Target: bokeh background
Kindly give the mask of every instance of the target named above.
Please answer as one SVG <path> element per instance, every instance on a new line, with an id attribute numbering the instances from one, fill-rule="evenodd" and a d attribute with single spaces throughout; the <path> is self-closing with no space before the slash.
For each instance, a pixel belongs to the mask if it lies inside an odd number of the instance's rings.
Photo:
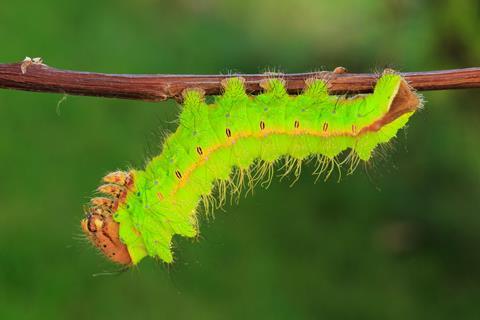
<path id="1" fill-rule="evenodd" d="M 149 258 L 134 269 L 118 275 L 92 277 L 94 273 L 117 270 L 79 236 L 82 208 L 98 185 L 101 176 L 114 169 L 143 165 L 146 158 L 159 152 L 162 133 L 174 129 L 178 108 L 175 102 L 152 103 L 69 96 L 61 104 L 62 95 L 0 90 L 0 319 L 480 319 L 480 89 L 425 93 L 426 109 L 416 114 L 385 156 L 337 183 L 335 178 L 315 184 L 309 166 L 295 186 L 276 180 L 268 190 L 257 189 L 254 195 L 217 213 L 214 220 L 202 219 L 200 240 L 175 240 L 176 263 L 168 267 Z M 480 65 L 480 3 L 476 0 L 436 1 L 400 0 L 372 1 L 313 1 L 196 0 L 166 1 L 68 1 L 62 0 L 0 1 L 0 62 L 11 62 L 40 55 L 48 65 L 66 69 L 119 73 L 206 73 L 331 70 L 340 64 L 355 72 L 379 71 L 388 66 L 405 72 L 474 66 Z"/>

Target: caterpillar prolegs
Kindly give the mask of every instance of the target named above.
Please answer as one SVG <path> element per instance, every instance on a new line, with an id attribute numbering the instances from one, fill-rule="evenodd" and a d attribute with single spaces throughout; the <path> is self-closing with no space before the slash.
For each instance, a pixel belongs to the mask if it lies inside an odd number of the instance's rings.
<path id="1" fill-rule="evenodd" d="M 98 190 L 107 196 L 93 198 L 86 217 L 82 222 L 82 228 L 92 242 L 112 261 L 127 265 L 137 264 L 145 256 L 156 257 L 168 263 L 173 261 L 171 246 L 173 236 L 195 237 L 198 233 L 197 222 L 198 205 L 202 202 L 207 209 L 213 201 L 224 202 L 226 189 L 233 194 L 239 193 L 244 182 L 251 188 L 258 181 L 271 178 L 274 162 L 282 158 L 286 159 L 286 173 L 292 172 L 298 176 L 302 161 L 313 159 L 319 164 L 316 173 L 329 174 L 333 167 L 348 163 L 350 171 L 361 161 L 368 161 L 376 147 L 391 140 L 420 106 L 422 101 L 401 76 L 388 70 L 379 77 L 372 94 L 347 97 L 329 95 L 326 82 L 321 79 L 309 79 L 302 95 L 289 96 L 281 79 L 266 80 L 262 85 L 264 92 L 256 97 L 246 94 L 243 78 L 230 78 L 223 83 L 224 94 L 215 98 L 215 103 L 206 104 L 201 90 L 190 89 L 184 92 L 183 109 L 179 117 L 179 125 L 176 131 L 165 140 L 161 154 L 151 159 L 144 170 L 115 171 L 103 178 L 104 184 Z M 338 155 L 347 149 L 351 150 L 346 161 L 337 162 Z"/>

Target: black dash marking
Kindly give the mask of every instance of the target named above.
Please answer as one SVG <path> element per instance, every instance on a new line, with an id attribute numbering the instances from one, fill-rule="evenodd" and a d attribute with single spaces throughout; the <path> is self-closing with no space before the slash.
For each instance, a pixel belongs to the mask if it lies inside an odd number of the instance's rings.
<path id="1" fill-rule="evenodd" d="M 264 121 L 260 121 L 260 125 L 259 123 L 260 127 L 260 129 L 263 130 L 265 129 L 265 125 Z"/>
<path id="2" fill-rule="evenodd" d="M 328 124 L 326 121 L 323 125 L 323 130 L 325 133 L 328 129 Z"/>
<path id="3" fill-rule="evenodd" d="M 197 153 L 200 155 L 204 154 L 203 153 L 203 151 L 201 147 L 199 145 L 196 149 Z"/>
<path id="4" fill-rule="evenodd" d="M 181 179 L 182 177 L 181 173 L 177 170 L 176 169 L 175 174 L 178 179 Z"/>
<path id="5" fill-rule="evenodd" d="M 228 128 L 227 127 L 225 133 L 226 131 L 226 136 L 229 137 L 231 137 L 231 130 Z"/>
<path id="6" fill-rule="evenodd" d="M 294 128 L 299 128 L 299 124 L 300 125 L 298 120 L 297 119 L 294 123 Z"/>

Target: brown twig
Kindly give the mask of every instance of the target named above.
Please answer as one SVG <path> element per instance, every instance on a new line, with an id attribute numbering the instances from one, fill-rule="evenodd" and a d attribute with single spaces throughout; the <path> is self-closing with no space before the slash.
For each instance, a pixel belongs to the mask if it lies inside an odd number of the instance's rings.
<path id="1" fill-rule="evenodd" d="M 16 63 L 8 64 L 0 64 L 0 88 L 12 89 L 29 91 L 63 93 L 67 94 L 129 99 L 136 99 L 150 101 L 159 101 L 171 98 L 178 99 L 185 88 L 202 88 L 207 95 L 216 95 L 222 92 L 221 81 L 226 78 L 236 76 L 242 76 L 245 80 L 247 91 L 253 94 L 261 92 L 260 82 L 273 74 L 241 74 L 219 75 L 150 75 L 108 74 L 62 70 L 53 68 L 43 64 L 39 58 Z M 283 74 L 277 75 L 285 80 L 287 89 L 291 94 L 299 93 L 304 88 L 306 79 L 316 77 L 328 79 L 330 93 L 334 94 L 371 92 L 379 74 L 362 74 L 331 72 L 313 72 L 311 73 Z M 412 72 L 402 73 L 412 87 L 419 91 L 471 88 L 480 88 L 480 67 L 460 69 L 423 72 Z"/>

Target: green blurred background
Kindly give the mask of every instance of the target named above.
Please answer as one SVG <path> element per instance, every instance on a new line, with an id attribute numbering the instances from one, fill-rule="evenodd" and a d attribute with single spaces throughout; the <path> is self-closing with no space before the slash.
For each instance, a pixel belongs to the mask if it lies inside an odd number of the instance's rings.
<path id="1" fill-rule="evenodd" d="M 101 176 L 114 169 L 143 165 L 146 158 L 158 152 L 163 131 L 174 130 L 178 108 L 174 102 L 151 103 L 70 96 L 57 107 L 62 95 L 0 90 L 0 308 L 0 319 L 429 319 L 480 319 L 480 89 L 425 93 L 427 103 L 393 145 L 388 157 L 375 159 L 367 169 L 360 169 L 337 184 L 336 179 L 314 184 L 310 166 L 292 189 L 288 182 L 275 180 L 267 192 L 261 188 L 238 204 L 217 212 L 215 221 L 202 219 L 200 241 L 175 240 L 176 263 L 168 267 L 147 258 L 139 267 L 117 276 L 91 277 L 96 272 L 117 270 L 81 238 L 79 222 L 83 215 L 82 208 L 97 187 Z M 371 1 L 253 0 L 110 1 L 70 0 L 0 1 L 0 62 L 16 62 L 27 56 L 41 56 L 48 65 L 67 69 L 120 73 L 208 73 L 331 70 L 340 64 L 355 72 L 379 71 L 388 66 L 403 71 L 419 71 L 480 65 L 480 6 L 478 0 L 434 1 L 402 0 Z"/>

